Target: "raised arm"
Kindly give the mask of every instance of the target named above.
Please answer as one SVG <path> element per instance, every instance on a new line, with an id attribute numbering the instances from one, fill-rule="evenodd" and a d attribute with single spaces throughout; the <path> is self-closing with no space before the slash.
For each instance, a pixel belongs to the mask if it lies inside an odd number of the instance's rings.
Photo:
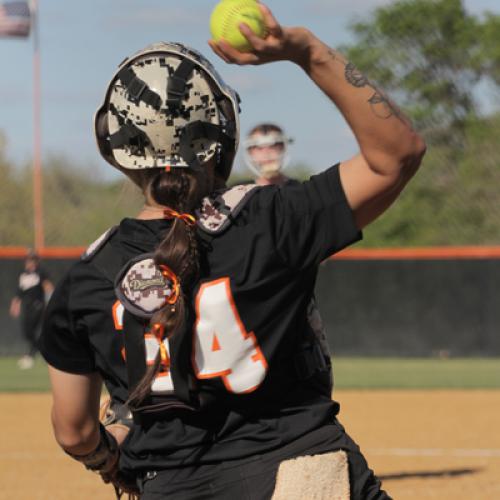
<path id="1" fill-rule="evenodd" d="M 349 124 L 360 146 L 360 153 L 353 158 L 341 163 L 340 172 L 343 187 L 359 228 L 364 227 L 378 216 L 394 201 L 408 181 L 416 171 L 425 152 L 425 143 L 412 128 L 410 122 L 385 94 L 376 87 L 340 54 L 327 46 L 305 28 L 290 28 L 280 26 L 267 7 L 261 4 L 269 34 L 264 40 L 254 35 L 247 25 L 241 24 L 240 29 L 254 47 L 254 52 L 240 53 L 223 41 L 217 43 L 209 42 L 213 50 L 228 63 L 243 64 L 261 64 L 281 60 L 288 60 L 299 65 L 336 106 Z"/>
<path id="2" fill-rule="evenodd" d="M 341 180 L 349 203 L 354 212 L 356 221 L 359 228 L 366 226 L 387 209 L 416 171 L 425 152 L 425 144 L 418 134 L 412 129 L 410 122 L 391 100 L 340 54 L 325 45 L 310 33 L 303 35 L 309 48 L 302 64 L 303 68 L 318 86 L 336 105 L 350 126 L 360 146 L 360 153 L 350 160 L 341 163 L 340 170 Z"/>

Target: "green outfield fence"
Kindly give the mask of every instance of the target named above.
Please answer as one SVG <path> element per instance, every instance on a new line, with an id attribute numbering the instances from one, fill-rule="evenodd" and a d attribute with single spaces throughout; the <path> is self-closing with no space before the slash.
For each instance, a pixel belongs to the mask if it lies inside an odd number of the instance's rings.
<path id="1" fill-rule="evenodd" d="M 352 249 L 344 251 L 321 265 L 316 290 L 318 301 L 332 351 L 335 355 L 346 356 L 434 357 L 447 358 L 451 357 L 500 356 L 500 288 L 497 284 L 500 276 L 500 247 L 449 247 L 445 248 L 396 249 Z M 0 290 L 0 312 L 2 323 L 0 334 L 0 355 L 19 355 L 25 347 L 19 332 L 18 322 L 8 316 L 8 306 L 16 287 L 17 277 L 22 268 L 26 248 L 5 247 L 0 250 L 0 272 L 3 284 Z M 44 267 L 56 283 L 77 259 L 83 248 L 52 248 L 41 250 Z"/>

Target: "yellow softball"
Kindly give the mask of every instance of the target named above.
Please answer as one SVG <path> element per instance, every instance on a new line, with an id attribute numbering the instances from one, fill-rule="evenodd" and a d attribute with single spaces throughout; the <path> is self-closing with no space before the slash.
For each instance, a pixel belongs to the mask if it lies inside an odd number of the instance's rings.
<path id="1" fill-rule="evenodd" d="M 267 32 L 262 13 L 256 0 L 223 0 L 215 6 L 210 19 L 210 29 L 212 37 L 216 42 L 222 39 L 226 41 L 233 47 L 242 52 L 247 52 L 253 49 L 239 29 L 239 23 L 246 23 L 258 37 L 265 38 Z"/>

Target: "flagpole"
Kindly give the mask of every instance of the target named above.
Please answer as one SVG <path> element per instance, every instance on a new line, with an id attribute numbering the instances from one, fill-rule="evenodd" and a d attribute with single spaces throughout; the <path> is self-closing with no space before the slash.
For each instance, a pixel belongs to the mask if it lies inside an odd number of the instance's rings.
<path id="1" fill-rule="evenodd" d="M 42 183 L 41 139 L 41 89 L 40 66 L 39 22 L 38 17 L 38 0 L 31 0 L 31 4 L 33 37 L 33 134 L 33 200 L 34 222 L 34 246 L 37 251 L 41 250 L 45 247 L 44 235 L 43 212 Z"/>

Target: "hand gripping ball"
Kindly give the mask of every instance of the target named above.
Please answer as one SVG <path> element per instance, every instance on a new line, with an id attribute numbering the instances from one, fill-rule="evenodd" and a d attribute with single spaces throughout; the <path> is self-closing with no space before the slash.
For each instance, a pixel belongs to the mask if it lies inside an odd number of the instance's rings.
<path id="1" fill-rule="evenodd" d="M 213 39 L 217 42 L 223 39 L 233 47 L 242 52 L 248 52 L 253 49 L 239 29 L 239 25 L 243 23 L 247 24 L 258 37 L 265 38 L 267 32 L 262 13 L 256 0 L 222 0 L 214 9 L 211 15 L 210 22 L 210 29 Z"/>

